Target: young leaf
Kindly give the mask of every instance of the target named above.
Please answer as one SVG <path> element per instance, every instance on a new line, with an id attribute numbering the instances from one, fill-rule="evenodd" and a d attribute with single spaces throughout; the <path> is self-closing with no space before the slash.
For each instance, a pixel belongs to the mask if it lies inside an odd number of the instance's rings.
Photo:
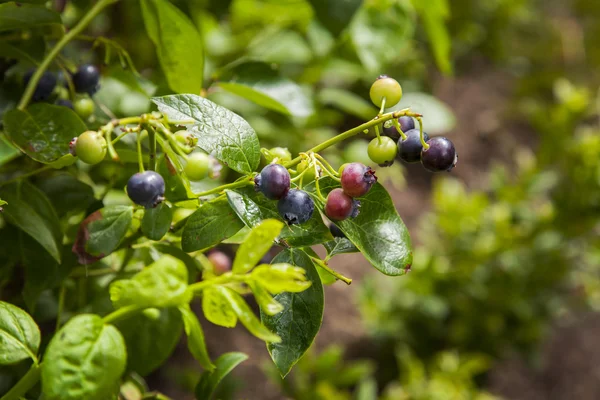
<path id="1" fill-rule="evenodd" d="M 166 361 L 171 355 L 180 339 L 183 328 L 181 314 L 177 308 L 161 308 L 156 317 L 141 313 L 129 318 L 117 321 L 116 325 L 123 335 L 127 348 L 127 369 L 134 371 L 143 376 L 148 375 Z"/>
<path id="2" fill-rule="evenodd" d="M 236 234 L 244 225 L 229 205 L 227 199 L 223 198 L 218 198 L 209 202 L 205 203 L 200 207 L 189 217 L 183 230 L 181 243 L 183 251 L 190 252 L 209 248 Z"/>
<path id="3" fill-rule="evenodd" d="M 277 209 L 277 202 L 268 199 L 261 194 L 256 192 L 252 187 L 226 191 L 230 205 L 244 223 L 249 227 L 254 227 L 260 223 L 263 219 L 274 219 L 282 221 Z M 308 246 L 322 243 L 331 239 L 331 235 L 328 228 L 324 224 L 320 215 L 316 211 L 308 222 L 298 225 L 284 226 L 279 236 L 279 240 L 285 241 L 288 245 L 296 247 L 303 246 Z"/>
<path id="4" fill-rule="evenodd" d="M 116 249 L 123 239 L 131 226 L 133 215 L 133 208 L 130 206 L 109 206 L 95 212 L 86 219 L 87 225 L 85 222 L 80 225 L 80 231 L 83 229 L 87 238 L 85 242 L 85 249 L 90 255 L 102 257 L 112 253 Z"/>
<path id="5" fill-rule="evenodd" d="M 44 192 L 51 202 L 59 216 L 63 216 L 69 213 L 77 213 L 86 210 L 95 200 L 93 188 L 87 184 L 77 179 L 73 176 L 69 174 L 60 174 L 45 179 L 38 184 L 38 187 Z"/>
<path id="6" fill-rule="evenodd" d="M 235 171 L 245 174 L 249 174 L 257 168 L 260 160 L 260 148 L 257 135 L 250 125 L 240 116 L 202 97 L 191 94 L 175 95 L 151 98 L 159 110 L 172 120 L 193 120 L 193 124 L 187 125 L 187 129 L 198 139 L 198 146 L 207 153 L 211 153 L 219 160 Z"/>
<path id="7" fill-rule="evenodd" d="M 248 358 L 246 354 L 235 352 L 222 354 L 215 362 L 216 369 L 212 372 L 208 371 L 203 372 L 195 389 L 195 396 L 197 400 L 208 400 L 223 378 L 227 375 L 238 365 Z"/>
<path id="8" fill-rule="evenodd" d="M 74 157 L 69 154 L 69 142 L 87 129 L 85 124 L 74 111 L 66 107 L 57 106 L 44 103 L 37 103 L 32 105 L 25 111 L 14 109 L 5 113 L 4 118 L 5 133 L 19 149 L 33 159 L 41 163 L 50 164 L 66 156 L 74 161 Z"/>
<path id="9" fill-rule="evenodd" d="M 259 306 L 262 311 L 271 316 L 277 314 L 283 310 L 283 306 L 275 300 L 269 291 L 266 289 L 259 283 L 255 281 L 248 282 L 248 284 L 252 291 Z"/>
<path id="10" fill-rule="evenodd" d="M 170 88 L 179 93 L 200 93 L 203 83 L 204 61 L 203 40 L 195 26 L 182 11 L 168 1 L 160 0 L 141 0 L 142 13 L 147 33 L 156 47 L 158 58 Z"/>
<path id="11" fill-rule="evenodd" d="M 297 249 L 285 249 L 274 258 L 273 263 L 287 263 L 304 269 L 308 280 L 313 284 L 307 289 L 299 293 L 284 292 L 275 296 L 276 300 L 284 306 L 284 310 L 275 316 L 270 316 L 261 310 L 261 319 L 266 326 L 281 337 L 281 341 L 277 343 L 268 343 L 267 348 L 282 377 L 286 376 L 294 365 L 304 354 L 311 345 L 320 328 L 322 322 L 324 302 L 323 288 L 317 272 L 310 258 L 304 251 Z"/>
<path id="12" fill-rule="evenodd" d="M 125 279 L 113 282 L 110 286 L 110 297 L 115 309 L 131 305 L 138 306 L 142 308 L 151 307 L 159 307 L 178 306 L 191 301 L 191 294 L 188 290 L 188 272 L 184 263 L 175 257 L 165 255 L 158 260 L 145 268 L 130 279 Z"/>
<path id="13" fill-rule="evenodd" d="M 267 64 L 258 62 L 249 62 L 236 66 L 231 72 L 231 76 L 226 83 L 223 81 L 219 82 L 219 86 L 226 90 L 249 100 L 257 104 L 281 113 L 298 117 L 307 117 L 313 114 L 314 110 L 311 99 L 305 94 L 300 86 L 294 82 L 286 78 L 282 77 Z"/>
<path id="14" fill-rule="evenodd" d="M 272 264 L 264 264 L 257 267 L 252 273 L 252 278 L 271 293 L 276 294 L 284 292 L 302 292 L 311 286 L 311 281 L 307 279 L 305 268 L 295 266 L 285 263 L 274 263 Z"/>
<path id="15" fill-rule="evenodd" d="M 412 263 L 412 254 L 410 237 L 407 229 L 397 212 L 389 195 L 381 184 L 376 183 L 365 196 L 359 198 L 361 206 L 359 215 L 355 218 L 350 218 L 336 223 L 347 237 L 362 253 L 373 266 L 386 275 L 403 275 L 410 267 Z M 322 193 L 326 196 L 328 192 L 339 185 L 329 177 L 319 180 Z M 322 211 L 324 206 L 323 202 L 313 195 L 313 199 Z M 306 188 L 310 193 L 315 188 L 312 184 Z"/>
<path id="16" fill-rule="evenodd" d="M 249 332 L 258 338 L 267 342 L 277 343 L 281 341 L 279 337 L 264 326 L 252 311 L 248 305 L 238 293 L 226 287 L 220 286 L 216 286 L 215 289 L 219 291 L 222 295 L 229 303 L 242 324 L 247 328 Z"/>
<path id="17" fill-rule="evenodd" d="M 170 207 L 163 202 L 154 208 L 146 209 L 142 220 L 141 229 L 145 236 L 152 240 L 159 240 L 170 230 L 173 215 Z"/>
<path id="18" fill-rule="evenodd" d="M 326 250 L 329 258 L 339 254 L 353 253 L 361 251 L 347 238 L 340 238 L 336 237 L 334 240 L 327 242 L 323 244 Z"/>
<path id="19" fill-rule="evenodd" d="M 333 34 L 337 36 L 348 26 L 354 15 L 360 7 L 362 3 L 362 0 L 309 0 L 310 4 L 312 5 L 318 20 Z"/>
<path id="20" fill-rule="evenodd" d="M 10 365 L 29 358 L 33 360 L 37 360 L 37 353 L 39 349 L 41 338 L 39 329 L 34 320 L 23 310 L 9 303 L 0 301 L 0 365 Z"/>
<path id="21" fill-rule="evenodd" d="M 8 202 L 8 206 L 4 207 L 4 215 L 9 223 L 14 225 L 29 235 L 39 243 L 57 262 L 61 261 L 62 235 L 60 223 L 55 211 L 47 197 L 38 189 L 26 181 L 22 181 L 2 188 L 2 195 L 4 200 Z"/>
<path id="22" fill-rule="evenodd" d="M 202 304 L 203 312 L 207 320 L 214 324 L 228 328 L 232 328 L 236 326 L 237 322 L 237 316 L 228 300 L 217 287 L 208 287 L 202 291 Z"/>
<path id="23" fill-rule="evenodd" d="M 120 379 L 125 370 L 126 362 L 126 351 L 124 339 L 117 329 L 111 325 L 105 325 L 100 316 L 87 314 L 82 314 L 73 318 L 54 335 L 46 350 L 41 372 L 42 382 L 42 390 L 45 400 L 105 400 L 115 394 L 118 388 Z"/>
<path id="24" fill-rule="evenodd" d="M 250 271 L 261 259 L 269 250 L 273 246 L 273 242 L 279 235 L 284 225 L 282 222 L 272 219 L 266 219 L 253 228 L 247 238 L 238 249 L 236 255 L 231 272 L 238 274 L 244 274 Z"/>
<path id="25" fill-rule="evenodd" d="M 60 14 L 43 6 L 39 6 L 28 4 L 18 4 L 15 2 L 8 2 L 10 3 L 0 4 L 0 31 L 17 30 L 22 30 L 47 25 L 55 24 L 59 25 L 62 24 Z"/>
<path id="26" fill-rule="evenodd" d="M 206 345 L 202 329 L 197 317 L 190 308 L 189 303 L 178 307 L 183 319 L 186 334 L 188 338 L 187 341 L 190 352 L 202 367 L 210 371 L 214 370 L 215 366 L 210 359 Z"/>

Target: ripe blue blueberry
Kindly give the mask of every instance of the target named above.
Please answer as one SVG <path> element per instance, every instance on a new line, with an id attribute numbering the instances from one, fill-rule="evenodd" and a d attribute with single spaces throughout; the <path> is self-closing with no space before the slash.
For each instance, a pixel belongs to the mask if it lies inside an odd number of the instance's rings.
<path id="1" fill-rule="evenodd" d="M 444 137 L 435 137 L 426 142 L 430 146 L 427 150 L 423 149 L 421 153 L 421 161 L 424 168 L 432 172 L 449 171 L 453 169 L 458 161 L 458 157 L 453 143 L 448 139 Z"/>
<path id="2" fill-rule="evenodd" d="M 329 227 L 330 231 L 334 238 L 336 237 L 339 238 L 346 238 L 346 236 L 341 230 L 338 226 L 332 223 Z"/>
<path id="3" fill-rule="evenodd" d="M 57 81 L 55 74 L 49 71 L 45 71 L 38 82 L 33 94 L 32 99 L 35 101 L 42 101 L 48 99 L 51 95 L 56 87 Z M 30 69 L 24 76 L 24 83 L 26 86 L 29 82 L 35 71 L 36 70 Z"/>
<path id="4" fill-rule="evenodd" d="M 87 93 L 91 96 L 96 93 L 99 88 L 100 74 L 98 68 L 95 66 L 90 64 L 86 64 L 79 67 L 77 71 L 73 76 L 73 83 L 75 87 L 76 92 L 81 93 Z"/>
<path id="5" fill-rule="evenodd" d="M 263 168 L 260 174 L 255 177 L 255 189 L 262 192 L 268 199 L 277 200 L 283 198 L 288 192 L 290 188 L 290 175 L 286 168 L 279 164 L 269 164 Z"/>
<path id="6" fill-rule="evenodd" d="M 300 224 L 304 223 L 310 219 L 314 211 L 314 203 L 310 196 L 304 191 L 296 189 L 290 189 L 285 197 L 281 198 L 278 202 L 278 211 L 280 215 L 289 225 L 296 224 Z"/>
<path id="7" fill-rule="evenodd" d="M 405 133 L 410 130 L 415 128 L 415 123 L 413 117 L 403 116 L 398 119 L 401 130 Z M 384 134 L 389 137 L 396 140 L 400 138 L 400 135 L 397 130 L 394 124 L 392 124 L 387 127 L 385 125 L 390 123 L 391 121 L 384 124 L 383 130 Z"/>
<path id="8" fill-rule="evenodd" d="M 164 180 L 161 175 L 153 171 L 147 171 L 134 174 L 129 180 L 127 184 L 127 193 L 130 199 L 135 203 L 143 206 L 147 208 L 151 208 L 155 207 L 164 200 L 165 184 Z"/>
<path id="9" fill-rule="evenodd" d="M 415 163 L 421 161 L 421 152 L 423 148 L 420 139 L 420 129 L 412 129 L 405 132 L 405 134 L 407 137 L 405 140 L 399 139 L 397 144 L 398 148 L 398 152 L 397 157 L 401 160 L 408 163 Z M 427 142 L 429 138 L 428 134 L 424 132 L 424 140 Z"/>

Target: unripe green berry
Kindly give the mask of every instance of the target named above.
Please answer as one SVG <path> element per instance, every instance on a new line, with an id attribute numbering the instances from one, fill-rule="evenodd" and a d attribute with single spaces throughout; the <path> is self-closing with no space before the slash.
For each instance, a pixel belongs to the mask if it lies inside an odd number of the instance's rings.
<path id="1" fill-rule="evenodd" d="M 93 131 L 87 131 L 78 136 L 75 146 L 75 154 L 82 161 L 88 164 L 98 164 L 103 160 L 107 152 L 107 144 L 105 139 L 99 132 Z"/>
<path id="2" fill-rule="evenodd" d="M 372 101 L 377 107 L 381 107 L 384 98 L 386 99 L 385 106 L 387 108 L 394 106 L 402 99 L 402 88 L 396 80 L 385 75 L 381 75 L 372 85 L 370 89 L 370 97 Z"/>
<path id="3" fill-rule="evenodd" d="M 210 164 L 210 160 L 209 156 L 205 153 L 199 151 L 191 154 L 188 157 L 187 163 L 184 169 L 185 174 L 190 180 L 194 181 L 198 181 L 203 179 L 207 177 L 209 172 Z"/>

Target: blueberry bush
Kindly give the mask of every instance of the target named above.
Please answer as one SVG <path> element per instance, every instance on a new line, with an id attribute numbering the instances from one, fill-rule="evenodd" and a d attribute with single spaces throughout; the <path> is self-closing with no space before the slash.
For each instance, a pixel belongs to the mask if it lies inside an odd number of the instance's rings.
<path id="1" fill-rule="evenodd" d="M 202 326 L 191 306 L 197 298 L 199 308 L 208 322 L 231 329 L 239 323 L 258 339 L 263 340 L 279 374 L 284 378 L 311 345 L 321 325 L 324 304 L 323 285 L 353 280 L 328 267 L 329 259 L 341 253 L 360 252 L 382 275 L 403 276 L 414 262 L 409 233 L 373 168 L 350 156 L 343 166 L 334 150 L 344 141 L 362 135 L 373 135 L 367 155 L 383 169 L 398 160 L 421 161 L 428 171 L 450 171 L 457 163 L 456 149 L 448 139 L 428 136 L 423 130 L 424 117 L 402 102 L 403 90 L 397 79 L 379 73 L 388 67 L 397 70 L 398 57 L 388 51 L 388 39 L 403 37 L 409 42 L 415 15 L 421 15 L 432 39 L 434 56 L 442 72 L 450 69 L 444 28 L 431 29 L 431 23 L 443 27 L 443 17 L 412 3 L 310 1 L 266 2 L 270 12 L 260 13 L 261 2 L 171 2 L 164 0 L 32 1 L 0 2 L 1 131 L 0 138 L 0 354 L 3 400 L 40 397 L 48 400 L 164 398 L 161 394 L 147 392 L 143 378 L 167 361 L 184 331 L 189 351 L 204 371 L 195 388 L 196 399 L 208 399 L 223 377 L 248 356 L 234 351 L 214 357 L 207 350 Z M 214 247 L 225 243 L 236 248 L 234 260 Z M 346 112 L 359 120 L 355 125 L 337 128 Z M 323 244 L 328 255 L 321 259 L 310 247 Z M 251 311 L 249 297 L 260 306 L 260 316 Z M 301 131 L 316 132 L 310 140 L 298 139 Z M 355 48 L 345 48 L 349 36 Z M 301 54 L 286 53 L 286 46 Z M 367 90 L 353 92 L 351 85 Z"/>

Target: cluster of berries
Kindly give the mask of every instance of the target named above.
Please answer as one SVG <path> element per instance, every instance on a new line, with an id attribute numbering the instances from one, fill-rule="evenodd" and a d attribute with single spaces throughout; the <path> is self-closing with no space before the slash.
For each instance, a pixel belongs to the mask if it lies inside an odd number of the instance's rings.
<path id="1" fill-rule="evenodd" d="M 89 96 L 93 96 L 99 88 L 100 72 L 96 66 L 90 64 L 80 65 L 75 73 L 71 77 L 71 81 L 75 92 L 80 94 L 71 102 L 69 90 L 63 85 L 58 85 L 59 78 L 52 71 L 45 71 L 38 82 L 32 97 L 33 101 L 46 101 L 52 97 L 53 93 L 56 94 L 56 99 L 55 104 L 73 109 L 81 118 L 86 119 L 90 117 L 93 113 L 95 108 L 95 104 Z M 24 84 L 27 85 L 36 70 L 31 69 L 23 77 Z"/>
<path id="2" fill-rule="evenodd" d="M 325 213 L 330 220 L 335 221 L 339 221 L 344 220 L 350 217 L 355 218 L 359 213 L 360 201 L 355 199 L 366 194 L 377 180 L 375 173 L 371 168 L 357 162 L 345 164 L 340 168 L 341 184 L 341 188 L 335 188 L 327 196 L 325 207 Z"/>
<path id="3" fill-rule="evenodd" d="M 254 178 L 256 191 L 260 191 L 269 199 L 274 200 L 278 200 L 277 208 L 280 215 L 289 225 L 306 223 L 312 217 L 315 207 L 314 202 L 310 196 L 304 191 L 290 188 L 291 180 L 288 170 L 283 165 L 273 163 L 264 167 L 260 173 Z"/>
<path id="4" fill-rule="evenodd" d="M 383 133 L 387 136 L 381 136 L 374 139 L 368 144 L 368 155 L 371 160 L 383 167 L 392 165 L 396 158 L 407 163 L 421 162 L 424 168 L 432 172 L 449 171 L 456 165 L 458 158 L 455 147 L 451 141 L 444 137 L 434 137 L 430 139 L 427 133 L 423 132 L 423 140 L 427 145 L 425 149 L 422 143 L 419 129 L 415 129 L 415 123 L 413 117 L 403 116 L 396 121 L 398 126 L 404 134 L 405 138 L 399 133 L 395 122 L 390 126 L 383 126 Z M 370 91 L 370 97 L 375 105 L 389 107 L 396 105 L 402 97 L 402 90 L 397 81 L 382 74 L 373 84 Z"/>

